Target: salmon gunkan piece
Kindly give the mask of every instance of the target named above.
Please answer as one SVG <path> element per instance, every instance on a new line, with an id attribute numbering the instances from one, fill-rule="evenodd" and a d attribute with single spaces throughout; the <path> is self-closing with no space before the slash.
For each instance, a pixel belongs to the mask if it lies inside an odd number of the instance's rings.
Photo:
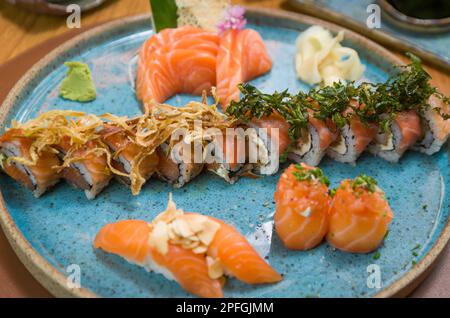
<path id="1" fill-rule="evenodd" d="M 393 214 L 383 193 L 377 186 L 373 192 L 363 187 L 355 186 L 354 180 L 344 180 L 337 189 L 332 202 L 330 210 L 330 214 L 329 231 L 327 235 L 327 241 L 336 248 L 346 252 L 357 253 L 368 253 L 376 249 L 382 242 L 388 230 L 388 227 L 393 218 Z"/>
<path id="2" fill-rule="evenodd" d="M 316 169 L 302 163 L 301 166 L 292 164 L 281 176 L 276 189 L 274 196 L 276 204 L 276 211 L 274 217 L 276 232 L 285 246 L 290 249 L 301 250 L 307 250 L 316 246 L 322 242 L 328 230 L 328 214 L 331 203 L 328 186 L 318 179 L 306 180 L 298 180 L 295 175 L 296 173 L 307 172 Z"/>

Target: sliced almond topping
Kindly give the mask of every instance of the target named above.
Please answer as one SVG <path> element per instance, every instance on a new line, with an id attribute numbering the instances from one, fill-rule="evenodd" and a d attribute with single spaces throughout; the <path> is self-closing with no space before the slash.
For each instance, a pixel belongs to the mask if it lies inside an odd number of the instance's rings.
<path id="1" fill-rule="evenodd" d="M 195 233 L 201 232 L 203 229 L 201 222 L 199 222 L 199 218 L 196 216 L 194 216 L 190 215 L 187 219 L 186 217 L 186 221 L 192 231 Z"/>
<path id="2" fill-rule="evenodd" d="M 162 222 L 157 222 L 154 226 L 153 230 L 150 235 L 149 240 L 149 246 L 155 248 L 162 254 L 166 254 L 168 251 L 168 227 L 166 223 Z"/>
<path id="3" fill-rule="evenodd" d="M 223 266 L 219 258 L 214 259 L 208 256 L 206 257 L 208 268 L 208 274 L 211 279 L 217 279 L 223 276 L 224 274 Z"/>
<path id="4" fill-rule="evenodd" d="M 312 213 L 311 207 L 307 207 L 305 210 L 300 212 L 299 214 L 305 217 L 310 217 L 311 215 L 311 211 Z"/>
<path id="5" fill-rule="evenodd" d="M 192 249 L 192 251 L 196 254 L 201 254 L 206 253 L 207 249 L 207 246 L 201 245 L 199 246 L 198 246 Z"/>
<path id="6" fill-rule="evenodd" d="M 220 224 L 218 223 L 205 218 L 202 223 L 203 223 L 203 229 L 201 232 L 197 233 L 197 235 L 202 243 L 208 246 L 212 241 L 214 237 L 214 236 L 220 227 Z"/>
<path id="7" fill-rule="evenodd" d="M 183 240 L 182 244 L 181 244 L 183 248 L 187 249 L 191 249 L 195 248 L 199 246 L 200 242 L 198 241 Z"/>
<path id="8" fill-rule="evenodd" d="M 206 252 L 216 233 L 220 227 L 219 223 L 212 220 L 205 216 L 194 214 L 186 214 L 181 210 L 177 208 L 170 195 L 168 205 L 166 211 L 157 216 L 149 226 L 152 230 L 149 239 L 149 246 L 156 248 L 159 252 L 163 254 L 167 253 L 169 241 L 173 244 L 181 245 L 184 249 L 190 249 L 197 254 L 202 254 Z"/>
<path id="9" fill-rule="evenodd" d="M 188 223 L 181 217 L 177 218 L 171 223 L 174 231 L 179 235 L 183 237 L 190 237 L 195 235 L 195 234 L 191 229 Z"/>

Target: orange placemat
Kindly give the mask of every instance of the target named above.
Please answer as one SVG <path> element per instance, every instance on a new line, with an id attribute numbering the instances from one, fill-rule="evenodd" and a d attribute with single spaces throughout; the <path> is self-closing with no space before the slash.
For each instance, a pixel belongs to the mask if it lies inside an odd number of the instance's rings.
<path id="1" fill-rule="evenodd" d="M 52 297 L 31 275 L 17 257 L 12 249 L 0 228 L 0 297 Z M 93 25 L 71 31 L 47 41 L 29 50 L 0 66 L 0 74 L 2 74 L 2 82 L 0 86 L 0 104 L 4 99 L 9 91 L 25 72 L 35 63 L 45 55 L 62 43 L 75 36 L 97 25 Z M 429 277 L 409 296 L 413 297 L 450 297 L 450 245 L 448 245 L 436 262 Z"/>

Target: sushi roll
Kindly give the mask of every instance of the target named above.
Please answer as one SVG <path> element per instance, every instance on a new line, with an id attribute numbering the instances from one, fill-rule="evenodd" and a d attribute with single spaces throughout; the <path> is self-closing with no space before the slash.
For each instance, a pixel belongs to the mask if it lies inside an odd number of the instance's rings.
<path id="1" fill-rule="evenodd" d="M 275 174 L 278 170 L 280 157 L 285 155 L 291 143 L 291 140 L 289 136 L 289 125 L 281 115 L 274 113 L 269 116 L 255 119 L 248 123 L 249 128 L 255 129 L 253 134 L 250 130 L 249 139 L 249 155 L 253 155 L 257 158 L 257 162 L 254 165 L 254 170 L 257 174 L 268 175 Z M 255 160 L 250 160 L 251 162 Z"/>
<path id="2" fill-rule="evenodd" d="M 94 241 L 94 247 L 123 257 L 128 261 L 160 274 L 171 280 L 178 282 L 182 288 L 195 295 L 202 297 L 223 297 L 222 285 L 225 281 L 225 275 L 229 274 L 244 282 L 251 284 L 273 283 L 280 281 L 282 277 L 262 259 L 242 235 L 232 227 L 217 219 L 194 213 L 185 213 L 170 200 L 166 211 L 160 214 L 150 223 L 137 220 L 126 220 L 106 225 L 101 228 Z"/>
<path id="3" fill-rule="evenodd" d="M 405 151 L 414 146 L 422 134 L 421 122 L 420 118 L 415 110 L 409 110 L 397 114 L 385 131 L 379 131 L 375 137 L 373 142 L 369 147 L 369 151 L 373 154 L 391 162 L 398 162 Z"/>
<path id="4" fill-rule="evenodd" d="M 327 241 L 333 246 L 340 250 L 353 253 L 368 253 L 376 249 L 381 243 L 386 235 L 389 225 L 393 218 L 393 214 L 385 197 L 384 193 L 377 185 L 376 181 L 372 178 L 364 175 L 361 175 L 352 180 L 345 180 L 341 182 L 334 195 L 329 214 L 329 231 L 327 235 Z"/>
<path id="5" fill-rule="evenodd" d="M 328 214 L 331 203 L 328 186 L 329 182 L 320 168 L 314 168 L 303 163 L 290 165 L 281 176 L 274 195 L 276 206 L 276 211 L 274 217 L 275 229 L 282 242 L 287 248 L 297 250 L 307 250 L 316 246 L 322 242 L 328 230 Z"/>
<path id="6" fill-rule="evenodd" d="M 39 197 L 43 194 L 50 188 L 60 181 L 61 176 L 58 170 L 60 163 L 59 158 L 51 148 L 47 148 L 37 151 L 33 146 L 34 139 L 24 136 L 23 131 L 19 129 L 9 129 L 5 134 L 0 137 L 0 163 L 3 170 L 6 174 L 32 191 L 35 197 Z"/>
<path id="7" fill-rule="evenodd" d="M 66 137 L 56 146 L 64 162 L 62 172 L 64 179 L 70 184 L 77 188 L 84 190 L 86 197 L 91 200 L 95 198 L 109 183 L 113 176 L 111 168 L 108 164 L 109 158 L 109 151 L 103 143 L 98 139 L 91 140 L 84 144 L 79 146 L 72 143 L 71 138 Z"/>
<path id="8" fill-rule="evenodd" d="M 378 131 L 377 125 L 369 123 L 364 123 L 355 115 L 352 108 L 348 108 L 345 113 L 346 115 L 350 117 L 347 124 L 339 130 L 339 134 L 335 142 L 331 144 L 327 151 L 327 155 L 337 161 L 345 163 L 355 163 L 355 162 L 366 148 L 372 141 L 375 137 Z M 352 101 L 352 107 L 358 107 L 356 101 Z"/>
<path id="9" fill-rule="evenodd" d="M 168 142 L 164 142 L 157 150 L 158 159 L 157 174 L 160 179 L 172 185 L 176 188 L 180 188 L 192 180 L 201 173 L 205 164 L 199 160 L 195 160 L 194 156 L 184 153 L 182 149 L 181 152 L 177 159 L 174 158 L 173 153 L 173 147 L 170 146 Z M 203 148 L 200 153 L 203 157 Z"/>
<path id="10" fill-rule="evenodd" d="M 444 118 L 435 110 L 440 110 L 441 113 L 450 115 L 449 105 L 437 97 L 432 95 L 429 99 L 430 108 L 425 110 L 421 117 L 422 135 L 412 149 L 422 152 L 426 154 L 431 155 L 439 151 L 442 146 L 448 139 L 450 132 L 450 120 Z"/>
<path id="11" fill-rule="evenodd" d="M 297 163 L 303 162 L 311 166 L 317 166 L 325 155 L 328 148 L 337 138 L 336 127 L 331 123 L 326 123 L 319 119 L 313 117 L 313 113 L 310 109 L 307 128 L 302 129 L 300 138 L 290 147 L 290 151 L 287 157 Z"/>
<path id="12" fill-rule="evenodd" d="M 205 159 L 208 159 L 210 152 L 213 156 L 213 159 L 211 163 L 206 162 L 206 169 L 214 173 L 225 180 L 227 183 L 234 184 L 242 175 L 248 175 L 253 169 L 253 164 L 248 162 L 248 158 L 247 154 L 248 150 L 248 140 L 244 134 L 238 135 L 233 133 L 229 135 L 224 135 L 215 139 L 205 147 Z"/>
<path id="13" fill-rule="evenodd" d="M 113 160 L 112 164 L 115 169 L 127 175 L 116 175 L 119 180 L 131 188 L 133 195 L 139 194 L 142 186 L 156 171 L 158 164 L 159 158 L 155 151 L 148 150 L 134 142 L 130 133 L 123 128 L 118 126 L 105 124 L 100 133 L 103 141 L 112 151 Z"/>

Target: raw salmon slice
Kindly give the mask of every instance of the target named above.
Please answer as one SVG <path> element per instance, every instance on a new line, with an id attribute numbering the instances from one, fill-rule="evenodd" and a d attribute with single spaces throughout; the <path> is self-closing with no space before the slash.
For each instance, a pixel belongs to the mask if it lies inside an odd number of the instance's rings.
<path id="1" fill-rule="evenodd" d="M 232 100 L 239 101 L 240 93 L 237 85 L 255 78 L 268 72 L 272 66 L 272 62 L 265 47 L 263 40 L 256 30 L 246 29 L 241 31 L 235 30 L 229 30 L 221 37 L 219 50 L 217 58 L 217 94 L 224 111 Z"/>
<path id="2" fill-rule="evenodd" d="M 216 64 L 219 41 L 219 35 L 189 26 L 175 29 L 166 29 L 146 41 L 140 51 L 136 84 L 136 92 L 138 99 L 146 103 L 152 100 L 160 103 L 178 93 L 187 93 L 197 95 L 201 94 L 203 90 L 209 91 L 216 81 Z"/>
<path id="3" fill-rule="evenodd" d="M 282 276 L 269 265 L 253 248 L 248 242 L 243 235 L 238 232 L 235 228 L 217 219 L 210 217 L 214 221 L 220 223 L 220 228 L 215 235 L 213 240 L 209 246 L 208 253 L 211 257 L 219 259 L 226 269 L 231 275 L 244 282 L 250 284 L 274 283 L 282 280 Z"/>

